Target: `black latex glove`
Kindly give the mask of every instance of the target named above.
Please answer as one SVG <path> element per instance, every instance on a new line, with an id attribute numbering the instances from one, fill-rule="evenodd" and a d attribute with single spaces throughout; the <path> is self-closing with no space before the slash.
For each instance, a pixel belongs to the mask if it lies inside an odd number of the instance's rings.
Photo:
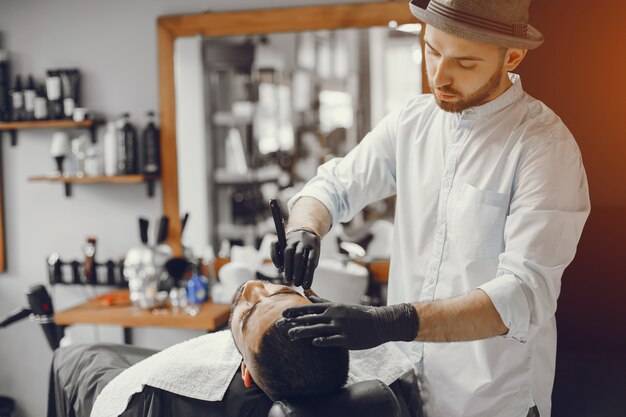
<path id="1" fill-rule="evenodd" d="M 320 253 L 320 237 L 316 234 L 308 230 L 300 229 L 289 231 L 286 236 L 286 244 L 283 249 L 277 241 L 272 243 L 271 248 L 271 258 L 275 266 L 280 270 L 284 271 L 286 282 L 293 282 L 293 286 L 301 286 L 305 289 L 309 289 L 312 283 L 314 271 L 318 264 Z"/>
<path id="2" fill-rule="evenodd" d="M 283 313 L 284 319 L 279 320 L 278 325 L 291 327 L 287 332 L 292 340 L 307 338 L 312 339 L 313 345 L 323 347 L 342 347 L 352 350 L 358 350 L 372 348 L 390 341 L 412 341 L 416 338 L 419 327 L 419 319 L 415 309 L 410 303 L 381 307 L 373 307 L 357 305 L 347 305 L 328 302 L 317 297 L 308 297 L 315 303 L 286 309 Z"/>

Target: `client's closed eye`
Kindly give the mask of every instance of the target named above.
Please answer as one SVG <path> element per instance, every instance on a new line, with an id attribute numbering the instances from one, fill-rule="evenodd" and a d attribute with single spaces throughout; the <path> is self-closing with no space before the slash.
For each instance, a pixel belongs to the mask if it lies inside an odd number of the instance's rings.
<path id="1" fill-rule="evenodd" d="M 247 309 L 246 309 L 240 313 L 239 318 L 240 321 L 244 320 L 247 316 L 249 316 L 252 310 L 251 308 Z"/>

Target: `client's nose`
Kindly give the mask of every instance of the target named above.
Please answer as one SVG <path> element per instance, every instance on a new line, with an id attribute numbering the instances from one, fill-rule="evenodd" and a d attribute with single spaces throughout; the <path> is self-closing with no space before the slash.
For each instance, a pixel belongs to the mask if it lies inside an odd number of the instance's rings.
<path id="1" fill-rule="evenodd" d="M 255 302 L 263 298 L 268 297 L 269 293 L 265 287 L 263 282 L 259 281 L 251 280 L 246 283 L 243 290 L 242 296 L 246 301 L 251 302 Z"/>

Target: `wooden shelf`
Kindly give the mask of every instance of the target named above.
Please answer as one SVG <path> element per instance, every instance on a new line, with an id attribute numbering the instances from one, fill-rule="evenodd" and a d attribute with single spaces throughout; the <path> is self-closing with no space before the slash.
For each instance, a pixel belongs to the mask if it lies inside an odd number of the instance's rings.
<path id="1" fill-rule="evenodd" d="M 52 182 L 75 183 L 141 183 L 150 180 L 155 180 L 159 177 L 142 175 L 138 174 L 138 175 L 107 176 L 89 177 L 60 177 L 46 176 L 30 177 L 28 181 L 37 182 Z"/>
<path id="2" fill-rule="evenodd" d="M 0 133 L 7 130 L 10 134 L 12 147 L 17 145 L 17 131 L 25 129 L 62 128 L 85 128 L 90 130 L 92 143 L 96 143 L 96 127 L 103 122 L 99 120 L 85 120 L 81 122 L 76 122 L 72 120 L 52 120 L 30 121 L 8 122 L 0 122 Z"/>
<path id="3" fill-rule="evenodd" d="M 158 177 L 138 174 L 136 175 L 105 176 L 91 177 L 74 177 L 52 176 L 44 176 L 30 177 L 29 182 L 52 182 L 65 184 L 65 188 L 66 196 L 71 196 L 71 184 L 85 184 L 106 183 L 129 184 L 134 184 L 147 183 L 148 187 L 148 194 L 151 198 L 154 194 L 154 182 L 160 178 Z"/>
<path id="4" fill-rule="evenodd" d="M 38 128 L 73 127 L 89 127 L 94 124 L 94 120 L 87 120 L 80 122 L 76 122 L 72 120 L 43 120 L 41 121 L 32 121 L 10 122 L 0 122 L 0 130 L 14 130 Z"/>

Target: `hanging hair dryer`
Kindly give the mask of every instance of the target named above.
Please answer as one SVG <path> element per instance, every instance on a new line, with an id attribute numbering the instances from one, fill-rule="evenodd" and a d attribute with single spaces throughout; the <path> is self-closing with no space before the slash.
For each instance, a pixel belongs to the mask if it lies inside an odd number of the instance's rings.
<path id="1" fill-rule="evenodd" d="M 13 311 L 6 316 L 0 319 L 0 328 L 6 327 L 18 321 L 30 316 L 31 320 L 41 325 L 50 346 L 53 350 L 57 348 L 63 335 L 63 331 L 54 323 L 54 312 L 51 298 L 44 285 L 36 285 L 28 288 L 26 291 L 29 307 L 25 307 L 19 308 Z"/>

